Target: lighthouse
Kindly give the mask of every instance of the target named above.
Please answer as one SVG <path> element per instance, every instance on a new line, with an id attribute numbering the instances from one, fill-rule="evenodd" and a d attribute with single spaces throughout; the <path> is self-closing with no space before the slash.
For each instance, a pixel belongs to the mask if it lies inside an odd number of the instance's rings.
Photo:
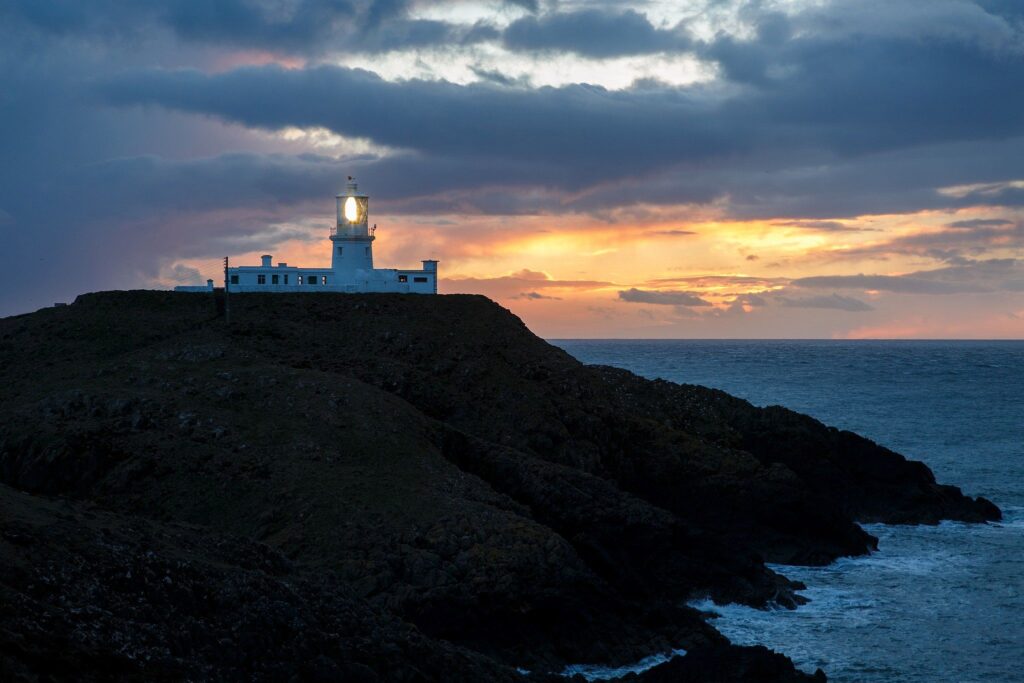
<path id="1" fill-rule="evenodd" d="M 330 237 L 332 244 L 332 269 L 342 281 L 370 277 L 374 270 L 372 247 L 375 236 L 375 227 L 369 227 L 368 218 L 369 196 L 359 193 L 356 181 L 349 175 L 345 193 L 336 195 L 336 226 L 332 229 Z"/>
<path id="2" fill-rule="evenodd" d="M 373 244 L 376 238 L 376 225 L 369 224 L 369 196 L 360 192 L 354 178 L 349 175 L 344 192 L 335 195 L 336 205 L 335 220 L 329 235 L 331 250 L 330 267 L 311 268 L 291 266 L 282 262 L 274 265 L 272 255 L 262 255 L 260 265 L 230 267 L 227 272 L 227 286 L 233 292 L 343 292 L 348 293 L 371 292 L 385 292 L 437 294 L 437 261 L 432 259 L 422 260 L 420 269 L 379 269 L 374 267 Z M 175 291 L 199 292 L 209 291 L 214 287 L 211 280 L 204 286 L 178 286 Z"/>

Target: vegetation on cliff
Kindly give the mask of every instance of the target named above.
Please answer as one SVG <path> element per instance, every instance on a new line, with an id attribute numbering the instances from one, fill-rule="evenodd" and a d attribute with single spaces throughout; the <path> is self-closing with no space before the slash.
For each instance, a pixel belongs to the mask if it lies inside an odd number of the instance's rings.
<path id="1" fill-rule="evenodd" d="M 647 680 L 803 680 L 788 661 L 759 648 L 733 648 L 685 601 L 704 596 L 756 605 L 798 603 L 797 586 L 765 567 L 764 561 L 816 564 L 871 551 L 876 541 L 856 521 L 908 523 L 999 518 L 996 506 L 936 483 L 929 469 L 864 439 L 781 408 L 759 409 L 719 391 L 638 378 L 618 369 L 585 366 L 530 333 L 516 317 L 483 297 L 313 294 L 234 296 L 229 328 L 206 295 L 159 292 L 108 292 L 82 296 L 72 305 L 0 321 L 0 583 L 0 676 L 33 680 L 75 672 L 92 676 L 354 680 L 516 680 L 577 662 L 619 664 L 680 647 L 689 653 L 642 675 Z"/>

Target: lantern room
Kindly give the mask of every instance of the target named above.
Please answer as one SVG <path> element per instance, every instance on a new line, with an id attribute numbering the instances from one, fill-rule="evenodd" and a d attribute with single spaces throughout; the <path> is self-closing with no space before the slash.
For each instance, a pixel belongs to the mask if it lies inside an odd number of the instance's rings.
<path id="1" fill-rule="evenodd" d="M 341 236 L 362 237 L 369 235 L 368 222 L 368 196 L 364 194 L 359 194 L 357 184 L 352 176 L 349 175 L 345 193 L 336 195 L 336 207 L 337 225 L 336 234 Z"/>

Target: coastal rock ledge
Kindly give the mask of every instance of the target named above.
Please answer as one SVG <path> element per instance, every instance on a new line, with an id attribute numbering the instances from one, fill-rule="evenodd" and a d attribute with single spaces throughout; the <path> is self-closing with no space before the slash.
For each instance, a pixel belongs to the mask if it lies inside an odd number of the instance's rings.
<path id="1" fill-rule="evenodd" d="M 0 680 L 213 679 L 225 680 L 466 681 L 557 680 L 570 663 L 619 666 L 680 648 L 687 653 L 631 678 L 644 681 L 825 680 L 800 672 L 780 653 L 732 646 L 686 601 L 706 597 L 756 606 L 797 605 L 800 586 L 767 568 L 764 563 L 817 564 L 869 552 L 877 543 L 856 522 L 933 523 L 946 518 L 980 523 L 1001 516 L 994 504 L 937 483 L 928 468 L 865 439 L 779 407 L 760 409 L 717 390 L 644 379 L 614 368 L 586 366 L 535 336 L 511 313 L 481 296 L 253 294 L 231 296 L 231 327 L 216 315 L 213 295 L 136 291 L 81 295 L 72 305 L 0 320 Z"/>

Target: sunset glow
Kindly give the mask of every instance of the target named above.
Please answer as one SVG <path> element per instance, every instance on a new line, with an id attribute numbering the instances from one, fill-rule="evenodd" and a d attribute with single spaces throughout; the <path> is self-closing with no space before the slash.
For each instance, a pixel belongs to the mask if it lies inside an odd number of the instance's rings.
<path id="1" fill-rule="evenodd" d="M 380 228 L 374 250 L 379 263 L 410 268 L 426 257 L 440 261 L 441 292 L 483 293 L 516 312 L 537 333 L 551 337 L 1024 337 L 1024 124 L 1010 113 L 1024 109 L 1024 19 L 1007 9 L 967 0 L 936 5 L 931 15 L 915 3 L 771 2 L 694 2 L 680 3 L 407 3 L 385 11 L 370 3 L 327 11 L 314 3 L 252 4 L 243 27 L 208 14 L 183 16 L 124 5 L 134 39 L 102 41 L 110 18 L 45 20 L 42 13 L 9 11 L 5 27 L 11 57 L 61 44 L 47 65 L 12 58 L 7 93 L 37 78 L 49 95 L 11 101 L 0 216 L 28 289 L 0 295 L 6 315 L 109 287 L 167 287 L 219 279 L 222 256 L 248 263 L 265 252 L 284 262 L 323 263 L 335 195 L 353 174 L 372 199 L 369 220 Z M 343 206 L 345 219 L 361 220 L 354 199 Z"/>

